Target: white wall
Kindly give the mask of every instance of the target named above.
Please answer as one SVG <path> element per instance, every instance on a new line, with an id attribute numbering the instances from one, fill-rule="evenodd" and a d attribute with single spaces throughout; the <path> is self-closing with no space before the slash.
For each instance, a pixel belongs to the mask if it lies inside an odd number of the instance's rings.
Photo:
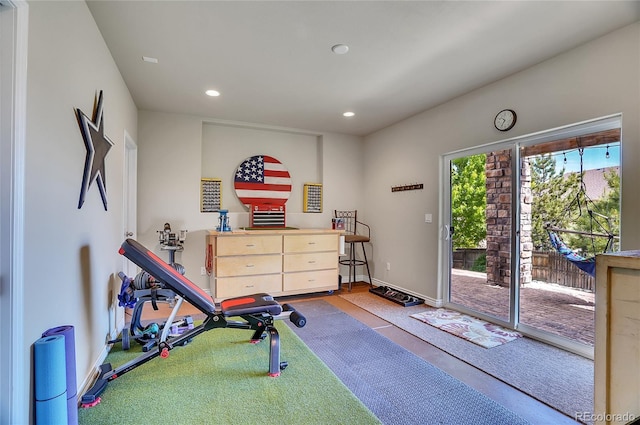
<path id="1" fill-rule="evenodd" d="M 375 278 L 436 300 L 441 297 L 438 279 L 439 214 L 439 190 L 447 190 L 440 185 L 440 156 L 446 153 L 617 113 L 623 113 L 622 174 L 622 249 L 640 249 L 640 222 L 635 219 L 640 206 L 635 187 L 640 178 L 640 169 L 637 165 L 640 158 L 640 24 L 636 23 L 490 85 L 479 89 L 366 137 L 364 172 L 365 214 L 373 229 Z M 493 119 L 498 110 L 509 107 L 518 113 L 518 123 L 509 133 L 501 133 L 493 128 Z M 424 183 L 425 190 L 391 193 L 390 186 L 415 182 Z M 433 213 L 434 221 L 431 225 L 424 222 L 424 213 Z M 380 264 L 391 263 L 391 270 L 387 272 Z"/>
<path id="2" fill-rule="evenodd" d="M 329 227 L 333 210 L 343 208 L 362 209 L 363 145 L 361 138 L 334 134 L 325 134 L 295 129 L 277 128 L 237 123 L 233 125 L 219 123 L 210 118 L 145 111 L 139 111 L 138 220 L 138 241 L 161 254 L 156 231 L 162 229 L 164 222 L 169 222 L 173 230 L 188 229 L 184 252 L 176 253 L 176 261 L 185 266 L 187 278 L 205 289 L 210 289 L 209 277 L 199 274 L 205 263 L 205 240 L 209 230 L 214 230 L 218 223 L 218 213 L 200 213 L 200 178 L 205 177 L 222 178 L 223 208 L 229 209 L 230 225 L 234 228 L 249 225 L 249 211 L 239 202 L 233 187 L 233 173 L 243 160 L 251 155 L 264 154 L 278 158 L 287 168 L 292 178 L 292 192 L 287 204 L 287 225 L 295 227 Z M 308 182 L 323 183 L 323 213 L 302 213 L 303 185 Z"/>
<path id="3" fill-rule="evenodd" d="M 77 376 L 79 387 L 103 352 L 107 335 L 115 325 L 113 315 L 118 308 L 116 296 L 120 286 L 116 275 L 124 261 L 117 251 L 123 239 L 123 182 L 124 134 L 125 130 L 135 139 L 137 135 L 137 110 L 87 7 L 84 2 L 36 2 L 29 2 L 28 67 L 27 82 L 25 223 L 24 323 L 19 323 L 24 333 L 24 359 L 31 359 L 31 345 L 49 328 L 71 324 L 75 327 Z M 104 91 L 104 114 L 105 132 L 114 144 L 106 158 L 106 183 L 108 208 L 105 212 L 95 181 L 89 188 L 83 208 L 78 208 L 86 151 L 75 114 L 75 108 L 79 108 L 88 115 L 92 116 L 95 97 L 99 89 Z M 33 379 L 27 367 L 23 382 L 33 383 Z M 24 400 L 33 400 L 31 394 L 23 394 Z"/>
<path id="4" fill-rule="evenodd" d="M 203 177 L 215 177 L 223 179 L 223 207 L 234 213 L 247 213 L 247 209 L 235 194 L 234 187 L 235 171 L 244 159 L 256 155 L 269 155 L 280 161 L 290 174 L 292 185 L 290 196 L 286 203 L 287 225 L 291 224 L 291 213 L 300 214 L 303 209 L 303 183 L 318 183 L 321 179 L 321 171 L 318 166 L 318 155 L 321 142 L 319 135 L 234 126 L 212 123 L 203 123 L 201 170 Z M 232 223 L 232 227 L 245 226 L 249 225 L 248 221 Z"/>

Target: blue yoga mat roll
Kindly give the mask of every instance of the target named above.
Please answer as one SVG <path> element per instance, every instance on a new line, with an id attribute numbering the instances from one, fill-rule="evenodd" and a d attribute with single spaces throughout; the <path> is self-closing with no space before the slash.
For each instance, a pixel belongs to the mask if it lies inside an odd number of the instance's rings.
<path id="1" fill-rule="evenodd" d="M 66 392 L 57 397 L 44 401 L 35 401 L 35 425 L 63 425 L 68 423 L 67 406 L 67 401 Z"/>
<path id="2" fill-rule="evenodd" d="M 63 335 L 65 339 L 66 376 L 66 387 L 68 410 L 68 425 L 75 425 L 78 423 L 77 414 L 77 392 L 76 369 L 75 342 L 75 338 L 74 327 L 70 325 L 65 325 L 49 329 L 43 333 L 42 337 L 58 335 Z"/>
<path id="3" fill-rule="evenodd" d="M 79 421 L 78 414 L 78 405 L 77 394 L 72 397 L 67 397 L 67 420 L 66 425 L 78 425 Z"/>
<path id="4" fill-rule="evenodd" d="M 74 326 L 66 325 L 49 329 L 43 333 L 42 337 L 58 335 L 63 335 L 65 339 L 66 376 L 66 388 L 68 397 L 71 397 L 77 394 L 76 369 L 75 344 Z"/>
<path id="5" fill-rule="evenodd" d="M 35 401 L 46 401 L 65 394 L 65 400 L 64 404 L 66 413 L 66 368 L 65 345 L 65 337 L 62 335 L 56 335 L 39 338 L 34 344 L 35 394 Z"/>

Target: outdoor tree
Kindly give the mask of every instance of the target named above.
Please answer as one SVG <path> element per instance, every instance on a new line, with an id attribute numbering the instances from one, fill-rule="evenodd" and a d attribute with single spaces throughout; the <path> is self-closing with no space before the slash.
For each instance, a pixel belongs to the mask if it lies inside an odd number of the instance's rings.
<path id="1" fill-rule="evenodd" d="M 573 228 L 579 231 L 591 234 L 604 234 L 619 235 L 620 199 L 620 175 L 612 169 L 604 172 L 604 178 L 607 184 L 607 188 L 599 199 L 595 200 L 585 199 L 586 208 L 579 212 L 573 223 Z M 617 250 L 617 239 L 611 239 L 612 246 L 608 246 L 610 238 L 601 236 L 577 235 L 570 234 L 566 241 L 573 250 L 581 252 L 586 256 L 593 256 L 604 252 L 608 250 L 613 251 Z"/>
<path id="2" fill-rule="evenodd" d="M 548 250 L 552 248 L 546 228 L 547 224 L 559 228 L 568 228 L 571 224 L 571 219 L 567 209 L 578 193 L 579 185 L 579 179 L 577 173 L 565 174 L 564 167 L 558 172 L 555 158 L 550 154 L 544 154 L 529 158 L 531 174 L 532 212 L 532 241 L 536 250 Z"/>
<path id="3" fill-rule="evenodd" d="M 482 240 L 486 240 L 486 218 L 485 214 L 486 206 L 486 173 L 485 169 L 486 159 L 486 154 L 478 154 L 453 160 L 451 167 L 451 202 L 452 226 L 454 227 L 453 248 L 477 248 Z"/>
<path id="4" fill-rule="evenodd" d="M 553 250 L 546 228 L 547 224 L 556 228 L 586 232 L 600 232 L 585 207 L 584 192 L 580 192 L 581 182 L 581 174 L 566 172 L 564 168 L 558 168 L 553 154 L 543 154 L 524 159 L 529 162 L 531 174 L 531 199 L 532 241 L 536 250 Z M 453 249 L 470 248 L 478 248 L 486 238 L 486 154 L 478 154 L 453 160 L 451 167 L 451 202 L 452 224 L 454 228 Z M 595 214 L 599 222 L 604 221 L 609 226 L 608 231 L 615 235 L 619 234 L 620 180 L 617 171 L 609 171 L 605 173 L 608 188 L 600 199 L 590 203 L 589 207 Z M 568 233 L 560 235 L 570 248 L 585 253 L 596 251 L 603 252 L 608 238 L 595 239 L 594 245 L 591 237 L 583 235 L 573 235 Z"/>

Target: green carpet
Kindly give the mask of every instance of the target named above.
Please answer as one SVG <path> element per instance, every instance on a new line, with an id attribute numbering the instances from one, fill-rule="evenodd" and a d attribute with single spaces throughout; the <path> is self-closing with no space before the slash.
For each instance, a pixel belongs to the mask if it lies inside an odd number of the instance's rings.
<path id="1" fill-rule="evenodd" d="M 287 361 L 289 365 L 277 378 L 267 376 L 269 364 L 269 347 L 268 338 L 258 344 L 247 343 L 253 331 L 233 329 L 215 329 L 196 336 L 189 345 L 171 350 L 168 359 L 156 358 L 109 383 L 97 406 L 79 411 L 79 424 L 146 424 L 154 423 L 193 424 L 219 423 L 224 424 L 340 424 L 344 423 L 375 424 L 381 423 L 309 348 L 280 320 L 275 324 L 280 334 L 281 361 Z M 115 344 L 106 359 L 114 368 L 141 354 L 141 346 L 133 341 L 130 350 L 123 351 L 119 342 Z"/>

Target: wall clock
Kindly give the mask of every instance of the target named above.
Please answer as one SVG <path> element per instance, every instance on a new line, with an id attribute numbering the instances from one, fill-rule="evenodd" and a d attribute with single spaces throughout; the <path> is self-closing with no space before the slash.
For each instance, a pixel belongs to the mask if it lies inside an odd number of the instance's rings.
<path id="1" fill-rule="evenodd" d="M 494 127 L 500 131 L 507 131 L 514 127 L 516 122 L 517 118 L 515 111 L 508 109 L 504 109 L 497 114 L 494 119 Z"/>

